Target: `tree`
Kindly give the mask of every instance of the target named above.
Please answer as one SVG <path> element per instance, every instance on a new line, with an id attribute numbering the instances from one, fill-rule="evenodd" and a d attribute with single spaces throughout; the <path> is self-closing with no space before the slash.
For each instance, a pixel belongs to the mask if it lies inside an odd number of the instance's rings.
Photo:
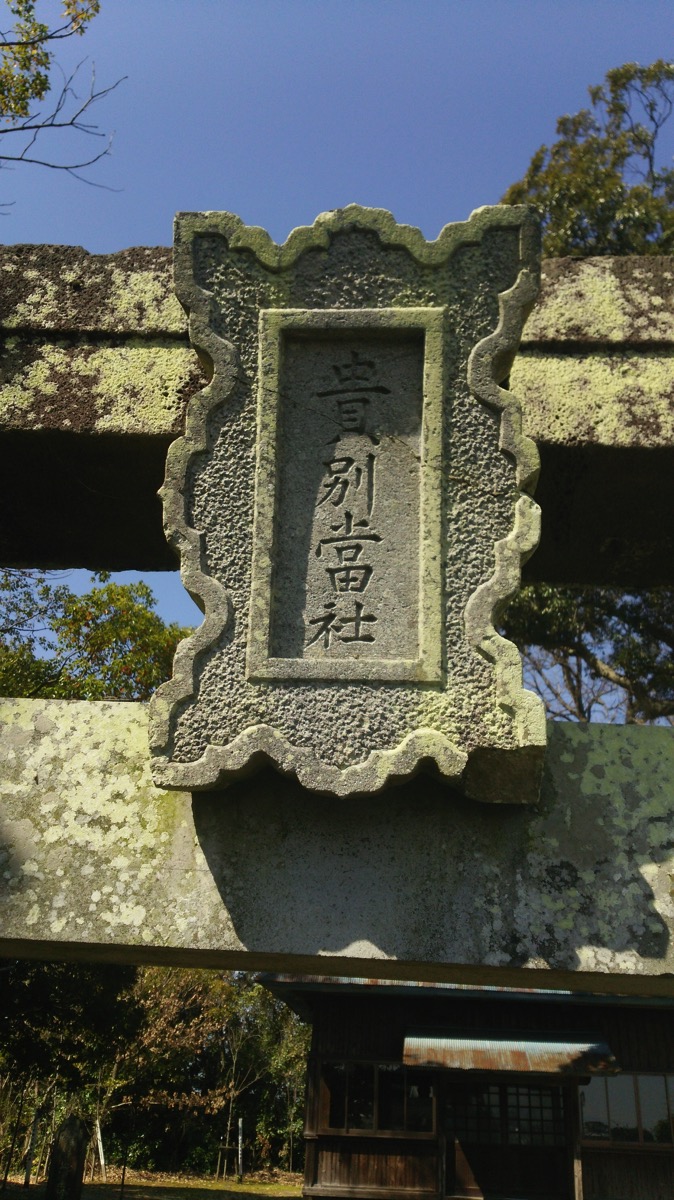
<path id="1" fill-rule="evenodd" d="M 33 1167 L 37 1174 L 46 1167 L 48 1147 L 59 1122 L 74 1108 L 82 1115 L 102 1116 L 117 1085 L 117 1070 L 124 1045 L 135 1034 L 139 1021 L 139 1010 L 134 997 L 135 968 L 113 966 L 15 961 L 0 962 L 3 1001 L 0 1011 L 0 1156 L 6 1176 L 18 1155 L 28 1183 Z"/>
<path id="2" fill-rule="evenodd" d="M 508 189 L 502 200 L 507 203 L 533 203 L 542 217 L 544 255 L 666 254 L 674 252 L 674 170 L 659 165 L 659 137 L 674 108 L 674 65 L 661 59 L 646 68 L 631 62 L 609 71 L 603 84 L 589 89 L 591 108 L 557 120 L 558 141 L 536 151 L 523 178 Z M 504 631 L 523 648 L 527 681 L 543 696 L 551 716 L 582 721 L 597 719 L 632 722 L 674 721 L 674 598 L 667 588 L 626 594 L 619 589 L 537 587 L 524 588 L 505 614 Z"/>
<path id="3" fill-rule="evenodd" d="M 130 1041 L 118 1072 L 127 1081 L 109 1119 L 112 1138 L 131 1137 L 130 1158 L 134 1165 L 167 1170 L 186 1169 L 209 1171 L 225 1162 L 233 1141 L 236 1119 L 243 1116 L 249 1143 L 254 1130 L 262 1159 L 280 1156 L 294 1129 L 288 1128 L 288 1092 L 295 1104 L 289 1120 L 295 1122 L 303 1096 L 303 1080 L 307 1049 L 307 1032 L 290 1011 L 245 973 L 145 967 L 139 973 L 135 994 L 143 1018 L 137 1037 Z M 134 1115 L 131 1129 L 124 1115 L 130 1110 Z"/>
<path id="4" fill-rule="evenodd" d="M 173 655 L 178 641 L 187 631 L 175 624 L 166 625 L 154 610 L 155 602 L 150 588 L 144 583 L 122 585 L 111 581 L 107 572 L 91 578 L 99 583 L 82 596 L 75 595 L 65 583 L 42 574 L 8 569 L 0 573 L 0 695 L 50 698 L 144 700 L 170 675 Z"/>
<path id="5" fill-rule="evenodd" d="M 541 695 L 551 718 L 585 721 L 594 720 L 631 723 L 674 722 L 674 596 L 667 588 L 628 595 L 616 589 L 584 588 L 555 588 L 547 584 L 525 587 L 509 607 L 504 621 L 506 632 L 524 651 L 526 681 Z"/>
<path id="6" fill-rule="evenodd" d="M 601 85 L 589 88 L 591 107 L 557 119 L 558 140 L 550 147 L 543 145 L 534 154 L 523 178 L 505 192 L 503 203 L 532 203 L 542 216 L 544 254 L 551 256 L 574 256 L 672 253 L 674 246 L 674 169 L 658 165 L 658 138 L 674 107 L 674 65 L 661 59 L 646 67 L 631 62 L 610 70 Z"/>
<path id="7" fill-rule="evenodd" d="M 20 1077 L 45 1081 L 57 1076 L 62 1086 L 73 1090 L 96 1078 L 101 1064 L 112 1062 L 116 1052 L 140 1022 L 132 989 L 136 976 L 136 968 L 94 964 L 45 963 L 23 960 L 2 962 L 3 1002 L 0 1012 L 0 1065 Z"/>
<path id="8" fill-rule="evenodd" d="M 302 1142 L 307 1060 L 310 1043 L 310 1031 L 285 1003 L 272 997 L 268 991 L 260 989 L 262 1010 L 266 1009 L 265 1027 L 266 1033 L 265 1057 L 268 1071 L 263 1092 L 256 1097 L 256 1139 L 258 1153 L 263 1163 L 277 1161 L 290 1171 L 297 1170 L 303 1156 Z"/>
<path id="9" fill-rule="evenodd" d="M 29 163 L 79 176 L 80 171 L 91 166 L 109 153 L 110 141 L 89 118 L 96 102 L 108 95 L 119 83 L 97 90 L 93 71 L 88 89 L 82 96 L 75 91 L 81 64 L 68 75 L 63 75 L 61 86 L 53 93 L 53 79 L 56 66 L 55 49 L 64 40 L 83 35 L 88 25 L 100 8 L 100 0 L 61 0 L 59 7 L 53 3 L 45 7 L 61 9 L 51 22 L 39 19 L 38 0 L 6 0 L 14 23 L 11 27 L 0 31 L 0 166 Z M 75 136 L 77 148 L 82 138 L 104 139 L 106 144 L 92 153 L 78 151 L 57 157 L 50 147 L 42 148 L 46 141 L 52 145 L 60 130 L 66 133 L 71 141 Z"/>
<path id="10" fill-rule="evenodd" d="M 71 1111 L 103 1125 L 109 1158 L 143 1168 L 211 1173 L 216 1166 L 232 1160 L 237 1118 L 244 1118 L 247 1165 L 282 1163 L 299 1162 L 308 1030 L 285 1005 L 245 973 L 161 968 L 126 968 L 89 964 L 16 962 L 0 963 L 3 1003 L 0 1013 L 0 1164 L 6 1163 L 13 1143 L 15 1168 L 28 1146 L 47 1143 L 61 1120 Z M 44 1153 L 38 1153 L 35 1166 L 45 1162 Z"/>

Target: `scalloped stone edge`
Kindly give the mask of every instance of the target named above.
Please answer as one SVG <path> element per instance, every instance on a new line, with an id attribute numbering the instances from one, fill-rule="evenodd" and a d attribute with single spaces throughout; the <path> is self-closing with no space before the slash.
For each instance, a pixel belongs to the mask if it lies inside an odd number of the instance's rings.
<path id="1" fill-rule="evenodd" d="M 424 763 L 432 761 L 447 782 L 463 788 L 474 799 L 504 803 L 535 803 L 538 797 L 546 739 L 545 715 L 541 699 L 523 687 L 521 658 L 516 647 L 496 632 L 494 622 L 519 586 L 522 566 L 539 542 L 539 508 L 530 497 L 538 476 L 539 458 L 535 443 L 523 434 L 520 401 L 501 386 L 518 348 L 523 325 L 538 293 L 538 222 L 527 206 L 485 206 L 474 211 L 466 221 L 445 225 L 435 241 L 427 241 L 419 228 L 398 224 L 389 211 L 352 205 L 319 215 L 312 226 L 293 230 L 284 244 L 276 244 L 262 227 L 246 226 L 238 216 L 225 212 L 176 214 L 175 289 L 188 314 L 190 340 L 210 374 L 209 383 L 188 402 L 185 433 L 169 447 L 162 497 L 166 539 L 179 556 L 184 587 L 204 613 L 202 625 L 176 648 L 172 679 L 160 687 L 150 702 L 149 738 L 154 782 L 158 787 L 203 790 L 225 785 L 270 763 L 312 789 L 336 795 L 376 791 L 415 774 Z M 421 728 L 410 733 L 394 749 L 373 751 L 364 762 L 342 769 L 319 761 L 311 749 L 292 745 L 280 732 L 265 724 L 245 728 L 227 746 L 210 744 L 200 759 L 182 763 L 169 759 L 172 711 L 196 693 L 196 662 L 224 633 L 234 612 L 227 589 L 201 570 L 201 536 L 186 521 L 184 488 L 192 458 L 206 449 L 207 415 L 227 398 L 236 383 L 237 355 L 234 346 L 214 333 L 209 324 L 210 293 L 201 290 L 191 310 L 181 281 L 191 277 L 191 245 L 194 235 L 225 236 L 232 248 L 251 250 L 262 264 L 277 271 L 292 264 L 306 249 L 327 246 L 336 231 L 354 225 L 375 230 L 384 244 L 404 246 L 420 263 L 442 263 L 461 245 L 475 244 L 494 226 L 518 229 L 523 267 L 514 286 L 499 296 L 500 317 L 497 329 L 474 347 L 469 360 L 468 382 L 475 399 L 501 413 L 500 448 L 514 459 L 520 496 L 511 533 L 495 544 L 495 572 L 471 597 L 463 614 L 467 641 L 495 667 L 497 702 L 512 716 L 519 745 L 513 750 L 479 747 L 469 755 L 436 730 Z"/>

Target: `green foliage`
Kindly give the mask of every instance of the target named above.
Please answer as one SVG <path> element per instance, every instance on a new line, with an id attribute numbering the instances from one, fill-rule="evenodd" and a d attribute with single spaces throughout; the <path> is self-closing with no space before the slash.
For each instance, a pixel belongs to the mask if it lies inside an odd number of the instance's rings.
<path id="1" fill-rule="evenodd" d="M 557 140 L 550 146 L 543 145 L 536 151 L 523 178 L 506 190 L 503 203 L 532 203 L 542 216 L 544 254 L 551 256 L 575 256 L 671 253 L 674 248 L 674 169 L 657 166 L 658 137 L 674 106 L 674 64 L 659 59 L 648 67 L 629 62 L 608 72 L 603 84 L 589 88 L 591 107 L 557 119 Z"/>
<path id="2" fill-rule="evenodd" d="M 173 656 L 178 641 L 187 631 L 174 624 L 167 626 L 153 610 L 154 598 L 149 586 L 142 583 L 123 585 L 107 582 L 82 596 L 68 596 L 61 613 L 52 621 L 57 656 L 64 662 L 64 668 L 52 694 L 90 700 L 111 697 L 122 700 L 145 699 L 170 675 Z"/>
<path id="3" fill-rule="evenodd" d="M 674 722 L 674 597 L 669 590 L 662 589 L 628 594 L 613 588 L 558 588 L 546 585 L 524 588 L 508 609 L 504 622 L 505 632 L 524 650 L 527 680 L 544 699 L 551 717 L 585 721 L 596 719 L 631 723 Z"/>
<path id="4" fill-rule="evenodd" d="M 140 972 L 135 994 L 142 1013 L 142 1026 L 138 1038 L 129 1048 L 119 1071 L 127 1081 L 110 1119 L 110 1134 L 122 1148 L 127 1127 L 131 1141 L 131 1164 L 148 1168 L 214 1170 L 221 1144 L 230 1148 L 227 1156 L 232 1164 L 237 1119 L 244 1118 L 248 1166 L 253 1154 L 258 1162 L 279 1162 L 286 1158 L 289 1138 L 297 1138 L 296 1128 L 301 1112 L 309 1032 L 287 1007 L 243 973 L 147 968 Z M 272 1136 L 261 1138 L 258 1131 L 272 1127 Z"/>
<path id="5" fill-rule="evenodd" d="M 301 1132 L 308 1031 L 290 1010 L 244 973 L 155 968 L 124 968 L 101 965 L 0 962 L 3 1002 L 0 1018 L 0 1159 L 8 1150 L 17 1115 L 22 1119 L 17 1158 L 35 1115 L 40 1122 L 41 1138 L 70 1110 L 101 1122 L 108 1161 L 154 1170 L 213 1172 L 222 1146 L 227 1146 L 231 1174 L 238 1117 L 243 1119 L 246 1169 L 260 1165 L 288 1165 L 292 1146 L 295 1170 L 301 1165 Z"/>
<path id="6" fill-rule="evenodd" d="M 55 50 L 63 40 L 82 35 L 100 9 L 99 0 L 6 0 L 13 25 L 0 31 L 0 167 L 9 163 L 27 163 L 64 171 L 79 178 L 82 169 L 90 166 L 109 153 L 110 142 L 92 153 L 79 152 L 80 143 L 85 139 L 105 137 L 91 121 L 90 108 L 118 85 L 95 90 L 93 71 L 88 93 L 81 95 L 76 83 L 79 67 L 68 76 L 61 71 L 62 84 L 51 97 L 56 60 Z M 74 141 L 77 152 L 64 158 L 67 143 L 59 139 L 58 131 L 66 132 L 70 142 Z M 43 150 L 45 141 L 58 149 L 58 156 L 50 149 Z"/>
<path id="7" fill-rule="evenodd" d="M 99 12 L 100 0 L 63 0 L 59 19 L 51 26 L 38 18 L 36 11 L 38 5 L 37 0 L 8 0 L 8 8 L 15 21 L 13 28 L 2 33 L 0 44 L 0 117 L 6 126 L 12 124 L 14 118 L 26 118 L 30 116 L 32 102 L 43 100 L 50 88 L 50 72 L 53 62 L 52 44 L 68 37 L 84 33 L 86 25 Z"/>
<path id="8" fill-rule="evenodd" d="M 287 1170 L 298 1170 L 303 1160 L 303 1135 L 306 1062 L 309 1049 L 309 1029 L 287 1008 L 267 995 L 267 1004 L 275 1009 L 276 1025 L 280 1027 L 273 1043 L 267 1051 L 268 1079 L 262 1094 L 256 1098 L 255 1115 L 255 1151 L 260 1163 L 265 1166 L 277 1163 Z"/>
<path id="9" fill-rule="evenodd" d="M 135 979 L 135 969 L 116 966 L 32 962 L 19 960 L 1 963 L 3 1001 L 0 1011 L 0 1064 L 22 1077 L 43 1080 L 58 1076 L 62 1087 L 72 1090 L 96 1079 L 102 1065 L 111 1063 L 117 1050 L 138 1025 L 137 1007 L 130 989 Z"/>
<path id="10" fill-rule="evenodd" d="M 76 596 L 65 583 L 40 574 L 11 570 L 0 571 L 0 695 L 50 698 L 143 700 L 148 698 L 160 683 L 170 676 L 173 655 L 178 641 L 187 631 L 175 624 L 166 625 L 154 610 L 155 601 L 150 588 L 144 583 L 122 585 L 112 582 L 105 573 L 91 578 L 100 582 L 84 595 Z"/>

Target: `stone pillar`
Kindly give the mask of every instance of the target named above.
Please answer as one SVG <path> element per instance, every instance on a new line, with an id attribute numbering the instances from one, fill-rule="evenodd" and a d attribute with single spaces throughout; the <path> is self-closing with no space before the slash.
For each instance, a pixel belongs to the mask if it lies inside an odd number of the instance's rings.
<path id="1" fill-rule="evenodd" d="M 80 1200 L 87 1147 L 91 1137 L 91 1130 L 85 1121 L 71 1113 L 59 1127 L 52 1146 L 45 1200 Z"/>

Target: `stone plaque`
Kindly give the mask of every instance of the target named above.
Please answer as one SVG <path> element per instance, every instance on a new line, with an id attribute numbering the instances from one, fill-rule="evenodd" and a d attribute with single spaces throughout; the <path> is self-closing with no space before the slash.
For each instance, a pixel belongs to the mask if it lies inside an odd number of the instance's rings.
<path id="1" fill-rule="evenodd" d="M 296 230 L 282 247 L 230 214 L 181 214 L 176 221 L 177 292 L 189 315 L 191 340 L 213 378 L 190 403 L 185 436 L 171 447 L 163 495 L 167 536 L 180 554 L 184 582 L 205 613 L 204 624 L 178 650 L 172 679 L 152 702 L 151 737 L 155 781 L 163 787 L 217 788 L 269 760 L 313 790 L 341 794 L 376 791 L 425 765 L 477 798 L 508 803 L 536 800 L 545 735 L 541 702 L 522 688 L 520 657 L 493 627 L 501 608 L 518 585 L 521 563 L 538 541 L 538 510 L 529 495 L 538 468 L 535 448 L 521 433 L 518 402 L 502 385 L 537 288 L 536 226 L 527 208 L 480 209 L 467 222 L 446 227 L 432 244 L 382 211 L 352 207 L 320 216 L 312 228 Z"/>
<path id="2" fill-rule="evenodd" d="M 259 390 L 257 491 L 248 669 L 250 679 L 441 680 L 441 512 L 440 447 L 442 416 L 442 312 L 436 309 L 273 311 L 260 313 L 261 369 Z"/>

